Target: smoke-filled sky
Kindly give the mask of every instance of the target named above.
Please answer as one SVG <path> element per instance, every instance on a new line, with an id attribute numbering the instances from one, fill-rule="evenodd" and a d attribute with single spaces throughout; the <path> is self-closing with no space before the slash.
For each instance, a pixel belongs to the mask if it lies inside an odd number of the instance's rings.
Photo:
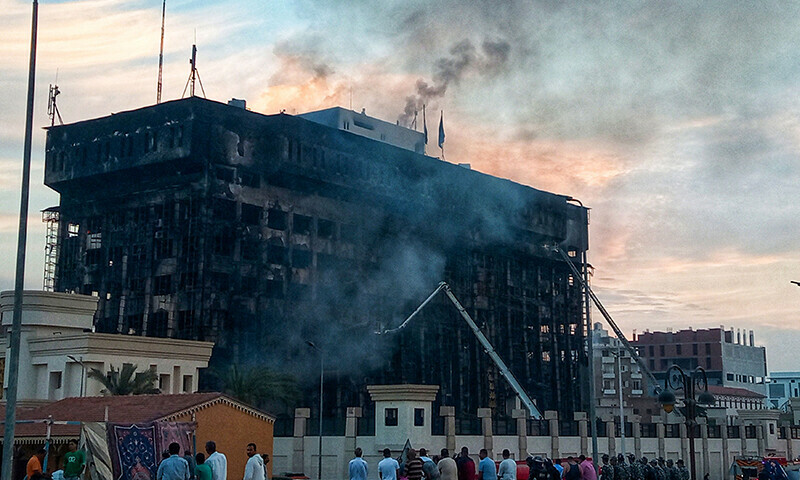
<path id="1" fill-rule="evenodd" d="M 800 245 L 795 238 L 800 228 L 800 22 L 799 2 L 571 2 L 343 1 L 167 1 L 163 99 L 179 99 L 189 73 L 188 57 L 196 35 L 200 77 L 209 99 L 245 98 L 253 111 L 298 113 L 335 106 L 352 107 L 384 120 L 408 123 L 415 109 L 427 104 L 429 130 L 435 133 L 440 111 L 444 109 L 447 160 L 538 188 L 573 196 L 591 208 L 590 260 L 596 269 L 593 285 L 607 308 L 628 334 L 634 330 L 724 326 L 756 330 L 756 342 L 767 346 L 769 370 L 800 370 L 792 351 L 800 347 L 800 289 L 789 282 L 800 279 Z M 161 8 L 161 1 L 93 0 L 43 1 L 40 5 L 35 127 L 47 126 L 47 89 L 58 77 L 60 112 L 67 123 L 155 103 Z M 0 289 L 13 288 L 30 30 L 30 2 L 4 0 L 0 24 Z M 58 203 L 58 196 L 43 185 L 44 131 L 37 128 L 34 137 L 31 206 L 26 287 L 42 288 L 44 228 L 38 211 Z M 428 154 L 441 155 L 433 140 Z"/>

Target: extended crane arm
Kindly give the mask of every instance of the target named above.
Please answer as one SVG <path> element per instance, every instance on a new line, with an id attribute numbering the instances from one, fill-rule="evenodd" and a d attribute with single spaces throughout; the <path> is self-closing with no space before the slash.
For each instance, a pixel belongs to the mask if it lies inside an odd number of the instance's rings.
<path id="1" fill-rule="evenodd" d="M 639 366 L 641 371 L 645 373 L 657 392 L 661 390 L 658 382 L 652 373 L 645 364 L 634 347 L 632 346 L 593 291 L 589 285 L 585 282 L 584 278 L 568 255 L 560 247 L 556 246 L 553 248 L 558 251 L 572 271 L 575 279 L 577 279 L 586 290 L 593 301 L 617 337 Z M 589 341 L 593 341 L 591 335 L 588 331 Z"/>
<path id="2" fill-rule="evenodd" d="M 420 310 L 432 300 L 436 294 L 443 290 L 447 296 L 455 306 L 489 356 L 493 361 L 500 371 L 501 375 L 506 379 L 528 410 L 532 418 L 537 419 L 543 418 L 539 410 L 530 398 L 480 329 L 457 299 L 446 282 L 441 282 L 428 298 L 402 323 L 394 329 L 386 330 L 381 333 L 390 333 L 395 332 L 403 328 L 418 314 Z"/>

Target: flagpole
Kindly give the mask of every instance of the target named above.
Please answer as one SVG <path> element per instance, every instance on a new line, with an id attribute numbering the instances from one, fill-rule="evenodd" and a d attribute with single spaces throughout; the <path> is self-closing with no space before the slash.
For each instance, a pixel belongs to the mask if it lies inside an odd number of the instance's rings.
<path id="1" fill-rule="evenodd" d="M 18 385 L 19 353 L 21 337 L 21 321 L 25 264 L 25 253 L 27 242 L 27 225 L 29 201 L 32 138 L 34 102 L 38 7 L 38 0 L 32 0 L 32 19 L 26 118 L 24 142 L 22 178 L 16 271 L 12 325 L 9 344 L 8 373 L 3 451 L 1 476 L 2 480 L 11 480 L 12 474 L 16 408 Z"/>

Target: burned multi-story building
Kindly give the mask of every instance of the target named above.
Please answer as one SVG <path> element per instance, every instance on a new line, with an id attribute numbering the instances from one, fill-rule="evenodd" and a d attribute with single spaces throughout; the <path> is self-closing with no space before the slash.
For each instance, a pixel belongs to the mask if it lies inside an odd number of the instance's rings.
<path id="1" fill-rule="evenodd" d="M 580 283 L 548 244 L 558 243 L 578 260 L 587 248 L 587 210 L 569 202 L 569 197 L 548 193 L 423 155 L 423 134 L 340 108 L 300 116 L 259 114 L 240 108 L 193 97 L 48 129 L 45 184 L 61 193 L 53 289 L 99 295 L 96 329 L 105 332 L 216 341 L 212 364 L 266 365 L 296 373 L 312 396 L 318 376 L 318 355 L 305 344 L 312 340 L 326 356 L 326 415 L 342 414 L 343 407 L 369 404 L 366 383 L 420 383 L 441 385 L 437 404 L 455 406 L 459 418 L 473 418 L 478 407 L 494 407 L 499 421 L 506 418 L 515 397 L 453 307 L 444 297 L 430 303 L 408 327 L 396 334 L 375 334 L 400 323 L 443 280 L 448 283 L 540 408 L 571 412 L 585 407 L 585 330 Z M 311 395 L 303 404 L 316 405 Z"/>

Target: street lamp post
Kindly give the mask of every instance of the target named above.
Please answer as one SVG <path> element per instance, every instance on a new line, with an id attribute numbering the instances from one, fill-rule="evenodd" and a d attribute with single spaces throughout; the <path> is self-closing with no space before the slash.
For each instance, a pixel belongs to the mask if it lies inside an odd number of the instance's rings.
<path id="1" fill-rule="evenodd" d="M 80 385 L 79 389 L 80 393 L 80 397 L 84 397 L 84 388 L 86 372 L 86 366 L 83 361 L 83 357 L 78 359 L 71 355 L 67 355 L 68 358 L 80 365 L 82 369 Z"/>
<path id="2" fill-rule="evenodd" d="M 675 391 L 683 390 L 684 394 L 684 407 L 682 411 L 684 415 L 688 433 L 690 448 L 691 480 L 696 480 L 695 450 L 694 435 L 694 427 L 697 423 L 697 416 L 705 416 L 705 412 L 698 412 L 697 406 L 712 406 L 715 402 L 715 398 L 708 390 L 708 382 L 705 370 L 698 366 L 688 374 L 677 365 L 673 365 L 666 371 L 665 388 L 658 397 L 658 401 L 662 404 L 664 410 L 668 413 L 672 412 L 676 403 Z"/>
<path id="3" fill-rule="evenodd" d="M 319 417 L 318 440 L 318 480 L 322 480 L 322 459 L 323 437 L 323 401 L 324 369 L 324 356 L 322 350 L 311 341 L 305 341 L 309 346 L 318 352 L 320 359 L 320 382 Z"/>
<path id="4" fill-rule="evenodd" d="M 622 345 L 619 345 L 616 355 L 617 359 L 617 371 L 619 395 L 619 409 L 620 429 L 621 451 L 622 455 L 626 456 L 625 441 L 626 440 L 625 433 L 625 424 L 623 390 L 623 385 L 621 364 L 622 354 Z"/>

